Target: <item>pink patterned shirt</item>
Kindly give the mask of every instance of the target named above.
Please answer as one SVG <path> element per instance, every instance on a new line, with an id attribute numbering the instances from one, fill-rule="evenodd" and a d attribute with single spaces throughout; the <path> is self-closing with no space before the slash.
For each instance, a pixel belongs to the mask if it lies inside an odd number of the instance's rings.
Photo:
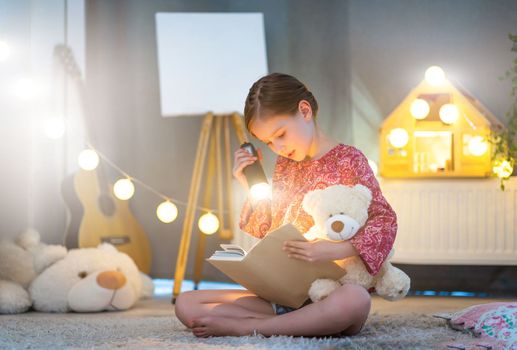
<path id="1" fill-rule="evenodd" d="M 270 231 L 286 223 L 292 223 L 303 233 L 307 232 L 314 224 L 312 217 L 304 211 L 301 204 L 304 196 L 308 191 L 325 188 L 331 185 L 341 184 L 351 186 L 358 184 L 366 185 L 372 192 L 372 201 L 369 208 L 367 221 L 350 241 L 359 254 L 370 274 L 374 275 L 378 273 L 383 262 L 389 254 L 395 239 L 397 228 L 397 221 L 396 214 L 382 194 L 378 182 L 369 165 L 367 159 L 360 150 L 354 147 L 340 143 L 318 159 L 298 162 L 281 156 L 277 157 L 272 183 L 272 198 L 259 200 L 252 209 L 249 199 L 246 200 L 241 211 L 239 226 L 241 230 L 255 237 L 262 238 Z"/>

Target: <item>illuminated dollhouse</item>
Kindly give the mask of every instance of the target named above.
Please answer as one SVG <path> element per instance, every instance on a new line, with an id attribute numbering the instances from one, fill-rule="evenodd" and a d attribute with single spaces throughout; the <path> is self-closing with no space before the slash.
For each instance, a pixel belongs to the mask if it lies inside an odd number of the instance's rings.
<path id="1" fill-rule="evenodd" d="M 488 141 L 490 129 L 501 126 L 499 120 L 462 88 L 448 80 L 441 68 L 434 66 L 426 71 L 425 78 L 386 119 L 380 130 L 380 172 L 379 183 L 385 196 L 397 214 L 398 230 L 393 261 L 397 263 L 457 265 L 517 265 L 517 177 L 510 178 L 504 192 L 500 190 L 499 180 L 490 176 L 492 172 L 499 177 L 509 177 L 513 170 L 511 164 L 491 163 L 492 145 Z"/>
<path id="2" fill-rule="evenodd" d="M 426 71 L 425 78 L 402 102 L 386 119 L 380 129 L 380 176 L 388 178 L 429 177 L 489 177 L 492 171 L 491 158 L 491 146 L 488 140 L 490 129 L 501 123 L 484 106 L 461 87 L 453 85 L 446 77 L 441 67 L 433 66 Z"/>

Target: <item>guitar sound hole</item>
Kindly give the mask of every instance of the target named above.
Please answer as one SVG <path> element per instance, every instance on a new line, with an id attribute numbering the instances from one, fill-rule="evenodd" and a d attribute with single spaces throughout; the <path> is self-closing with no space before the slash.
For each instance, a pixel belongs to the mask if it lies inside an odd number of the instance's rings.
<path id="1" fill-rule="evenodd" d="M 112 216 L 115 212 L 115 205 L 113 200 L 107 195 L 101 195 L 98 197 L 99 207 L 100 209 L 103 214 L 107 216 Z"/>

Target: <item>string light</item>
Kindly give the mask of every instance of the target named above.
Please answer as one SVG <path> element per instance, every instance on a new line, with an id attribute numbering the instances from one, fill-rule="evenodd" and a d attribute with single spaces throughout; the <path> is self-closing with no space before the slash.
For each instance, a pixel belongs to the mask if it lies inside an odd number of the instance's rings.
<path id="1" fill-rule="evenodd" d="M 81 168 L 88 170 L 92 170 L 96 168 L 101 157 L 107 163 L 122 174 L 127 179 L 120 179 L 122 185 L 115 184 L 114 189 L 121 187 L 121 196 L 123 200 L 132 192 L 128 199 L 134 194 L 134 187 L 133 182 L 137 183 L 165 200 L 156 208 L 156 214 L 159 220 L 165 223 L 173 222 L 177 218 L 178 210 L 172 199 L 154 189 L 140 180 L 128 174 L 124 171 L 101 152 L 94 148 L 91 144 L 87 142 L 88 149 L 83 150 L 78 158 Z M 212 214 L 214 209 L 196 206 L 196 209 L 208 212 L 202 215 L 198 221 L 198 226 L 204 234 L 214 234 L 219 228 L 219 221 L 216 215 Z M 187 206 L 189 204 L 175 199 L 174 202 Z M 220 213 L 227 213 L 227 210 L 221 210 Z M 119 198 L 116 193 L 115 196 Z"/>
<path id="2" fill-rule="evenodd" d="M 176 218 L 178 214 L 178 210 L 176 206 L 171 202 L 167 200 L 167 201 L 161 203 L 157 208 L 156 212 L 157 216 L 160 220 L 161 221 L 165 223 L 169 223 L 173 222 Z"/>
<path id="3" fill-rule="evenodd" d="M 216 232 L 219 228 L 219 220 L 213 213 L 209 212 L 204 214 L 200 217 L 200 218 L 198 222 L 198 226 L 201 231 L 205 234 L 210 235 Z"/>
<path id="4" fill-rule="evenodd" d="M 493 171 L 499 178 L 509 178 L 513 172 L 513 161 L 511 162 L 505 159 L 501 159 L 494 162 Z"/>
<path id="5" fill-rule="evenodd" d="M 78 159 L 79 166 L 84 170 L 89 171 L 94 169 L 98 166 L 99 162 L 99 156 L 95 150 L 91 149 L 85 149 L 79 154 Z"/>
<path id="6" fill-rule="evenodd" d="M 128 200 L 129 199 L 134 195 L 135 189 L 134 185 L 133 184 L 129 178 L 125 178 L 127 179 L 120 179 L 115 182 L 113 190 L 115 195 L 118 199 L 124 200 Z"/>

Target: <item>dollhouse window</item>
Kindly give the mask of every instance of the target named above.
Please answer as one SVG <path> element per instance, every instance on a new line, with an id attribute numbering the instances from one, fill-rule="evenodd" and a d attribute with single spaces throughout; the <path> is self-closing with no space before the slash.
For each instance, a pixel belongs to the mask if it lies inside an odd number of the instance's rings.
<path id="1" fill-rule="evenodd" d="M 421 94 L 416 98 L 426 100 L 430 108 L 428 116 L 422 120 L 416 120 L 417 124 L 424 122 L 424 123 L 429 122 L 441 122 L 439 115 L 439 111 L 441 107 L 445 104 L 451 103 L 452 99 L 450 94 L 446 93 L 436 93 L 432 94 L 428 93 L 426 94 Z"/>
<path id="2" fill-rule="evenodd" d="M 449 131 L 414 131 L 414 138 L 415 146 L 414 150 L 413 173 L 439 173 L 453 170 L 453 134 Z"/>

